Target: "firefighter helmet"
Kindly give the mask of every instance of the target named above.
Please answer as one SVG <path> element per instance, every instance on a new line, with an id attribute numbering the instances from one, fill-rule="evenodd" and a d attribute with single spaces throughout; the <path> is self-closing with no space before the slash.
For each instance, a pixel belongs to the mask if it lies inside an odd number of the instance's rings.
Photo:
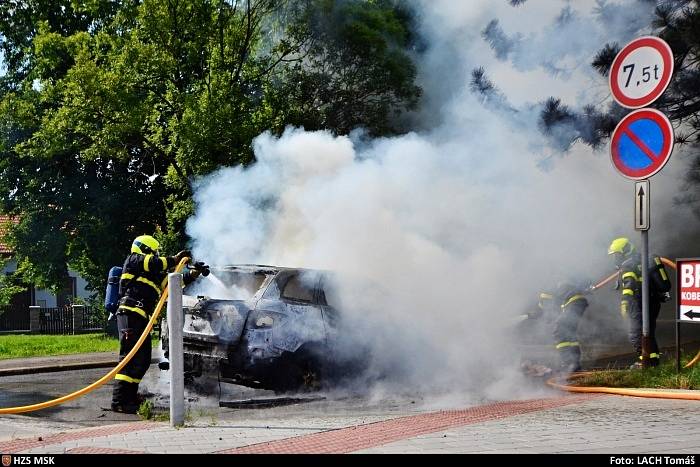
<path id="1" fill-rule="evenodd" d="M 553 305 L 554 301 L 554 295 L 548 292 L 539 292 L 539 298 L 538 305 L 540 309 L 544 310 L 551 309 L 555 306 Z"/>
<path id="2" fill-rule="evenodd" d="M 630 242 L 628 238 L 622 237 L 613 240 L 608 250 L 608 255 L 619 254 L 626 257 L 633 253 L 635 249 L 634 245 Z"/>
<path id="3" fill-rule="evenodd" d="M 159 249 L 160 244 L 156 239 L 149 235 L 141 235 L 134 240 L 132 244 L 131 251 L 132 253 L 143 254 L 157 254 Z"/>

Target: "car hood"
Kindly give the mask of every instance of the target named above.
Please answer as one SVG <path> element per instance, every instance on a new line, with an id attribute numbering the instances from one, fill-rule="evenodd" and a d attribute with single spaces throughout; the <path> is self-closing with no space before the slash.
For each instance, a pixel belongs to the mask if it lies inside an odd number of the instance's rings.
<path id="1" fill-rule="evenodd" d="M 240 340 L 250 308 L 245 300 L 198 299 L 193 303 L 190 296 L 186 301 L 183 296 L 184 323 L 183 328 L 183 337 L 187 340 L 203 341 L 215 344 L 237 344 Z"/>

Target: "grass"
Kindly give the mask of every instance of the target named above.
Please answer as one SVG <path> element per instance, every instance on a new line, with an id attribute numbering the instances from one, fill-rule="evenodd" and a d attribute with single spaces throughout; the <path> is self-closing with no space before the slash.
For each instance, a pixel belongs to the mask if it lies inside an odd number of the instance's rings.
<path id="1" fill-rule="evenodd" d="M 8 335 L 0 336 L 0 360 L 5 359 L 74 354 L 80 353 L 118 351 L 119 343 L 117 339 L 98 333 L 96 334 L 64 335 Z M 153 346 L 159 345 L 157 339 L 152 339 Z"/>
<path id="2" fill-rule="evenodd" d="M 159 422 L 166 422 L 170 420 L 170 415 L 169 410 L 160 409 L 156 409 L 152 400 L 146 399 L 141 404 L 137 412 L 141 419 Z M 217 423 L 215 415 L 203 409 L 197 409 L 193 412 L 191 409 L 186 409 L 184 419 L 185 424 L 190 423 L 196 420 L 200 417 L 209 416 L 211 421 L 210 425 L 215 426 Z"/>
<path id="3" fill-rule="evenodd" d="M 587 386 L 631 388 L 696 389 L 700 389 L 700 364 L 685 370 L 683 366 L 688 360 L 681 362 L 681 373 L 676 373 L 675 360 L 662 362 L 658 367 L 643 369 L 621 370 L 603 370 L 591 372 L 571 380 L 571 384 L 578 386 Z"/>
<path id="4" fill-rule="evenodd" d="M 169 421 L 169 411 L 159 411 L 155 410 L 154 403 L 149 399 L 145 399 L 141 404 L 138 409 L 137 414 L 144 420 L 149 420 L 162 422 Z"/>

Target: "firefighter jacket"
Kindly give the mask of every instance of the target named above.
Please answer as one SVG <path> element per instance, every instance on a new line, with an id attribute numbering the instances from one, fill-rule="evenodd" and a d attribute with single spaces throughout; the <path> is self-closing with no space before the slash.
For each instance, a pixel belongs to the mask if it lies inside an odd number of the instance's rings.
<path id="1" fill-rule="evenodd" d="M 132 253 L 125 259 L 119 285 L 120 291 L 119 312 L 134 312 L 148 319 L 155 309 L 163 289 L 167 283 L 167 274 L 169 269 L 177 265 L 177 259 L 173 257 L 163 257 L 152 254 L 143 255 L 143 254 Z M 192 282 L 187 280 L 186 274 L 185 283 Z"/>
<path id="2" fill-rule="evenodd" d="M 620 267 L 619 278 L 622 290 L 621 293 L 621 314 L 626 317 L 629 312 L 634 309 L 641 311 L 642 278 L 641 265 L 641 258 L 639 254 L 635 254 L 624 261 Z M 671 284 L 668 276 L 660 257 L 657 255 L 651 255 L 649 262 L 649 276 L 650 280 L 649 289 L 650 300 L 659 301 L 667 301 L 665 296 L 671 289 Z"/>
<path id="3" fill-rule="evenodd" d="M 563 353 L 570 354 L 564 358 L 563 364 L 576 364 L 578 367 L 580 363 L 580 345 L 577 338 L 577 329 L 584 312 L 588 306 L 588 301 L 578 290 L 571 290 L 560 295 L 561 303 L 560 307 L 561 311 L 556 323 L 554 334 L 556 345 L 556 349 Z"/>
<path id="4" fill-rule="evenodd" d="M 641 259 L 640 254 L 634 254 L 628 258 L 621 264 L 619 272 L 619 279 L 621 287 L 621 298 L 620 311 L 623 317 L 627 317 L 628 313 L 633 310 L 641 309 L 641 286 L 642 282 Z"/>
<path id="5" fill-rule="evenodd" d="M 562 297 L 561 312 L 564 313 L 571 312 L 579 314 L 582 314 L 584 310 L 588 307 L 588 302 L 585 297 L 581 293 L 577 292 L 572 292 L 567 294 Z"/>

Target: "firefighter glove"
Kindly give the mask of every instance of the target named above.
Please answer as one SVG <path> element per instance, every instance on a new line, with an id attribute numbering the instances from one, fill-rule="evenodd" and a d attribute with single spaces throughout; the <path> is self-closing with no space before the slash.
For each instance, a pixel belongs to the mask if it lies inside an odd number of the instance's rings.
<path id="1" fill-rule="evenodd" d="M 179 252 L 175 255 L 176 262 L 177 260 L 178 264 L 182 259 L 186 257 L 191 258 L 192 256 L 190 251 L 188 250 L 183 250 Z"/>

